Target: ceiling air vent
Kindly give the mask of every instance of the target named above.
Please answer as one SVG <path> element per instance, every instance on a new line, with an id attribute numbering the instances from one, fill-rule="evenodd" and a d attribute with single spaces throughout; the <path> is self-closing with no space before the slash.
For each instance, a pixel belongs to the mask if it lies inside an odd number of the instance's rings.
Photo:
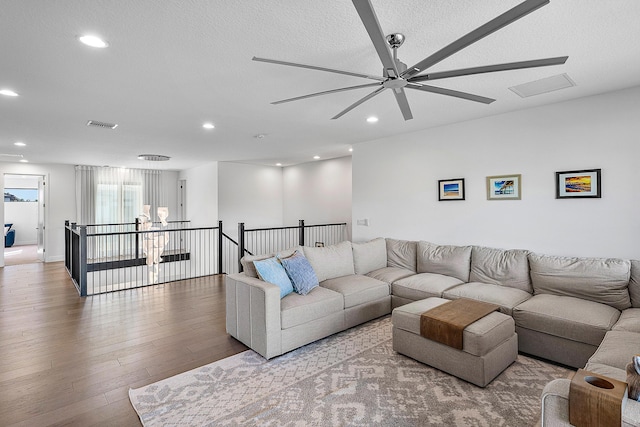
<path id="1" fill-rule="evenodd" d="M 522 84 L 517 86 L 509 87 L 509 89 L 518 95 L 523 98 L 537 95 L 571 87 L 576 86 L 575 82 L 565 73 Z"/>
<path id="2" fill-rule="evenodd" d="M 91 120 L 87 121 L 87 126 L 91 126 L 103 128 L 108 129 L 114 129 L 118 126 L 117 124 L 102 122 Z"/>
<path id="3" fill-rule="evenodd" d="M 153 154 L 142 154 L 138 156 L 139 161 L 140 160 L 151 161 L 166 161 L 171 160 L 169 156 Z"/>

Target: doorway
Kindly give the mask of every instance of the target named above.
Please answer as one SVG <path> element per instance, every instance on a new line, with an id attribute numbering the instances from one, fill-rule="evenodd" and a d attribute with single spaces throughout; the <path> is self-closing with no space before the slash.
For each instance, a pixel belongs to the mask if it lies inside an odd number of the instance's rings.
<path id="1" fill-rule="evenodd" d="M 4 262 L 5 266 L 43 262 L 45 258 L 45 176 L 39 175 L 5 174 L 4 179 L 4 203 L 5 235 Z"/>

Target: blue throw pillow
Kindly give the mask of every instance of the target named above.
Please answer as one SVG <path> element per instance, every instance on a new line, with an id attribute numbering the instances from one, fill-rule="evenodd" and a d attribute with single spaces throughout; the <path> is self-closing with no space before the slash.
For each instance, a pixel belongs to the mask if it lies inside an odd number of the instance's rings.
<path id="1" fill-rule="evenodd" d="M 262 280 L 276 285 L 280 287 L 280 297 L 282 298 L 294 291 L 291 281 L 285 270 L 276 257 L 263 260 L 253 262 L 259 276 Z"/>
<path id="2" fill-rule="evenodd" d="M 282 264 L 292 282 L 295 292 L 304 295 L 308 294 L 311 290 L 319 285 L 319 282 L 315 272 L 307 259 L 299 251 L 295 251 L 292 256 L 285 258 L 279 258 Z"/>

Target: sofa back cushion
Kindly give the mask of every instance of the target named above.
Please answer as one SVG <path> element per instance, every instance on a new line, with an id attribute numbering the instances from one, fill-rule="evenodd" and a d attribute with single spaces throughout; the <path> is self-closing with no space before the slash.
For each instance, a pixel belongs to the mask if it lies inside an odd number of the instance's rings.
<path id="1" fill-rule="evenodd" d="M 417 271 L 417 241 L 410 241 L 387 238 L 386 240 L 387 262 L 386 266 L 407 269 L 413 271 Z"/>
<path id="2" fill-rule="evenodd" d="M 636 308 L 640 308 L 640 260 L 631 260 L 631 266 L 629 286 L 628 288 L 630 296 L 631 302 L 632 307 Z"/>
<path id="3" fill-rule="evenodd" d="M 471 254 L 472 246 L 466 246 L 436 245 L 425 241 L 418 242 L 417 265 L 417 273 L 435 273 L 450 276 L 456 278 L 465 282 L 469 281 Z"/>
<path id="4" fill-rule="evenodd" d="M 548 294 L 575 297 L 605 304 L 621 310 L 631 306 L 628 288 L 630 273 L 630 261 L 618 259 L 581 258 L 550 256 L 533 254 L 529 254 L 530 273 L 535 294 Z"/>
<path id="5" fill-rule="evenodd" d="M 485 247 L 473 246 L 471 256 L 471 265 L 469 279 L 470 282 L 479 282 L 504 286 L 520 289 L 533 294 L 533 290 L 529 273 L 528 251 L 524 250 L 504 250 Z"/>
<path id="6" fill-rule="evenodd" d="M 321 281 L 343 276 L 355 274 L 354 268 L 352 246 L 351 241 L 345 241 L 334 245 L 323 247 L 304 247 L 304 254 L 313 268 L 319 281 Z"/>
<path id="7" fill-rule="evenodd" d="M 386 243 L 384 238 L 377 238 L 367 242 L 359 243 L 352 242 L 354 269 L 356 274 L 365 275 L 369 272 L 387 267 L 387 256 Z"/>

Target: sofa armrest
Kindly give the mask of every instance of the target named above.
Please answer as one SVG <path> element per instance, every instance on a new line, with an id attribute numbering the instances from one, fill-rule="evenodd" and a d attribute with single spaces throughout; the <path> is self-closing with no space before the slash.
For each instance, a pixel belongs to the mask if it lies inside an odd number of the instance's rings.
<path id="1" fill-rule="evenodd" d="M 570 427 L 569 418 L 569 397 L 570 379 L 557 379 L 548 383 L 543 390 L 541 401 L 541 427 Z"/>
<path id="2" fill-rule="evenodd" d="M 569 422 L 569 392 L 571 380 L 567 379 L 557 379 L 548 383 L 543 390 L 541 401 L 542 410 L 541 427 L 568 427 L 572 425 Z M 622 425 L 626 427 L 635 427 L 640 426 L 640 402 L 635 401 L 628 399 L 622 414 L 623 421 Z"/>
<path id="3" fill-rule="evenodd" d="M 270 283 L 240 273 L 225 276 L 226 298 L 226 329 L 228 333 L 267 359 L 282 354 L 281 345 L 281 321 L 280 288 Z"/>

